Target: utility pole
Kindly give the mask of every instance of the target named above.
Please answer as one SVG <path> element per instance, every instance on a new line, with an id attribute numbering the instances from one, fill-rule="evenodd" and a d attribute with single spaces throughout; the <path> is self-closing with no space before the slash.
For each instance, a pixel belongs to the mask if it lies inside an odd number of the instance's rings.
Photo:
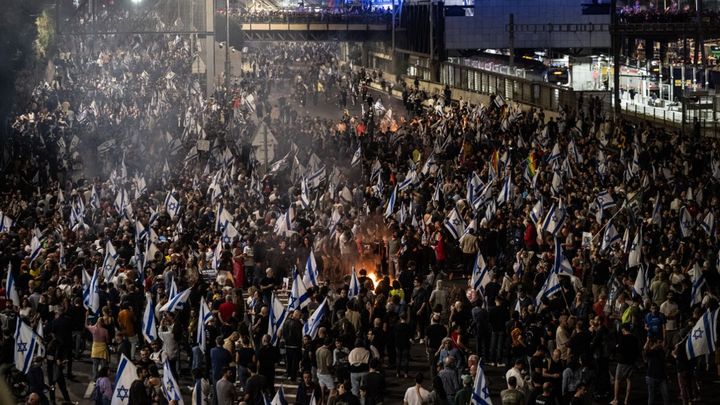
<path id="1" fill-rule="evenodd" d="M 514 45 L 514 14 L 510 13 L 509 16 L 509 54 L 510 52 L 509 59 L 509 63 L 510 73 L 514 75 L 514 58 L 515 54 Z"/>
<path id="2" fill-rule="evenodd" d="M 205 0 L 205 28 L 208 33 L 206 34 L 205 39 L 206 63 L 206 96 L 210 98 L 213 94 L 215 89 L 215 25 L 214 0 Z"/>
<path id="3" fill-rule="evenodd" d="M 617 0 L 611 0 L 611 24 L 610 28 L 611 34 L 611 41 L 613 61 L 613 90 L 614 112 L 616 117 L 619 117 L 621 113 L 620 94 L 620 42 L 621 40 L 618 28 L 617 9 Z"/>
<path id="4" fill-rule="evenodd" d="M 231 66 L 230 59 L 230 39 L 229 34 L 230 30 L 229 19 L 230 19 L 229 0 L 226 0 L 225 31 L 226 36 L 225 57 L 225 76 L 224 74 L 225 82 L 225 86 L 227 92 L 230 87 Z"/>

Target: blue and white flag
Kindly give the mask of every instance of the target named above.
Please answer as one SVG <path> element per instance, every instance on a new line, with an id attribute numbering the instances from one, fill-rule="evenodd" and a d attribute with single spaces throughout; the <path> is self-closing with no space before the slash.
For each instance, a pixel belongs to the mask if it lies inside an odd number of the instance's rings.
<path id="1" fill-rule="evenodd" d="M 0 212 L 0 233 L 5 232 L 9 232 L 14 223 L 13 219 L 2 212 Z"/>
<path id="2" fill-rule="evenodd" d="M 319 286 L 318 281 L 318 268 L 316 260 L 313 252 L 311 248 L 307 261 L 306 259 L 305 272 L 303 278 L 304 285 L 308 287 L 313 287 L 317 288 Z"/>
<path id="3" fill-rule="evenodd" d="M 385 218 L 387 218 L 393 215 L 395 208 L 396 197 L 398 188 L 396 184 L 391 195 L 386 208 L 385 214 Z"/>
<path id="4" fill-rule="evenodd" d="M 568 155 L 574 159 L 576 163 L 583 163 L 584 160 L 578 149 L 576 144 L 574 140 L 571 140 L 569 144 L 568 145 Z"/>
<path id="5" fill-rule="evenodd" d="M 220 238 L 217 244 L 215 249 L 213 250 L 212 267 L 214 270 L 218 270 L 221 262 L 221 256 L 223 249 L 222 238 Z"/>
<path id="6" fill-rule="evenodd" d="M 642 297 L 643 299 L 649 297 L 649 293 L 650 281 L 648 277 L 648 272 L 644 265 L 638 267 L 638 271 L 632 290 L 633 295 L 636 296 Z"/>
<path id="7" fill-rule="evenodd" d="M 224 245 L 231 245 L 235 239 L 240 239 L 240 234 L 232 223 L 227 223 L 223 230 L 221 238 Z"/>
<path id="8" fill-rule="evenodd" d="M 457 240 L 465 233 L 465 223 L 459 212 L 456 206 L 449 214 L 445 221 L 445 228 L 450 232 L 453 237 Z"/>
<path id="9" fill-rule="evenodd" d="M 168 298 L 171 299 L 178 293 L 178 289 L 174 277 L 171 281 L 169 290 L 167 294 Z"/>
<path id="10" fill-rule="evenodd" d="M 353 155 L 352 159 L 351 160 L 351 166 L 356 166 L 361 161 L 362 157 L 362 146 L 360 145 L 359 144 L 358 148 Z"/>
<path id="11" fill-rule="evenodd" d="M 172 297 L 159 309 L 159 312 L 174 312 L 182 309 L 187 301 L 190 295 L 191 289 L 188 288 Z"/>
<path id="12" fill-rule="evenodd" d="M 712 212 L 708 212 L 704 218 L 701 224 L 701 226 L 705 231 L 708 235 L 709 237 L 714 238 L 715 236 L 715 232 L 714 215 Z"/>
<path id="13" fill-rule="evenodd" d="M 184 404 L 182 396 L 180 392 L 180 388 L 177 383 L 172 373 L 169 361 L 166 357 L 163 367 L 162 384 L 162 389 L 163 395 L 167 400 L 168 402 L 172 401 L 176 401 L 177 405 L 182 405 Z"/>
<path id="14" fill-rule="evenodd" d="M 477 366 L 476 376 L 470 402 L 471 405 L 492 405 L 489 389 L 488 382 L 484 374 L 484 370 L 481 364 Z"/>
<path id="15" fill-rule="evenodd" d="M 478 251 L 474 264 L 471 278 L 470 285 L 474 290 L 479 291 L 484 294 L 484 287 L 491 281 L 489 268 L 487 267 L 486 263 L 482 254 Z"/>
<path id="16" fill-rule="evenodd" d="M 687 237 L 691 235 L 692 229 L 694 222 L 686 206 L 683 206 L 680 210 L 679 216 L 680 218 L 680 228 L 681 234 L 683 238 Z"/>
<path id="17" fill-rule="evenodd" d="M 688 358 L 692 359 L 696 357 L 714 352 L 716 349 L 717 335 L 717 321 L 719 308 L 711 312 L 710 310 L 706 311 L 689 333 L 685 344 L 685 348 Z"/>
<path id="18" fill-rule="evenodd" d="M 289 403 L 286 399 L 283 387 L 280 387 L 280 389 L 276 391 L 276 393 L 273 399 L 269 401 L 266 396 L 265 398 L 265 405 L 289 405 Z"/>
<path id="19" fill-rule="evenodd" d="M 553 204 L 547 214 L 542 224 L 542 231 L 550 233 L 555 236 L 556 236 L 564 224 L 566 217 L 566 212 L 561 199 L 557 205 Z"/>
<path id="20" fill-rule="evenodd" d="M 598 208 L 605 210 L 607 210 L 611 208 L 616 207 L 616 203 L 610 194 L 606 191 L 601 191 L 597 196 L 595 202 Z"/>
<path id="21" fill-rule="evenodd" d="M 550 272 L 545 282 L 536 297 L 536 305 L 539 306 L 543 298 L 549 297 L 556 293 L 560 291 L 560 285 L 559 281 L 558 276 L 555 272 Z"/>
<path id="22" fill-rule="evenodd" d="M 172 194 L 172 192 L 167 194 L 164 203 L 165 209 L 173 221 L 178 215 L 180 211 L 180 205 L 178 201 Z"/>
<path id="23" fill-rule="evenodd" d="M 234 220 L 233 216 L 230 213 L 224 206 L 222 203 L 218 203 L 216 211 L 215 231 L 221 233 L 230 222 L 231 224 Z"/>
<path id="24" fill-rule="evenodd" d="M 410 168 L 406 174 L 403 180 L 399 183 L 398 182 L 397 189 L 400 191 L 402 191 L 417 183 L 418 182 L 416 170 L 414 168 Z"/>
<path id="25" fill-rule="evenodd" d="M 91 187 L 91 191 L 90 206 L 94 209 L 99 209 L 100 207 L 100 198 L 96 188 L 93 184 Z"/>
<path id="26" fill-rule="evenodd" d="M 691 306 L 701 303 L 702 299 L 702 288 L 706 282 L 704 275 L 699 265 L 698 266 L 697 262 L 691 271 Z"/>
<path id="27" fill-rule="evenodd" d="M 210 309 L 205 300 L 205 296 L 201 296 L 201 301 L 199 307 L 198 318 L 197 331 L 196 342 L 202 352 L 205 353 L 207 344 L 207 335 L 205 327 L 207 323 L 212 317 L 212 313 Z"/>
<path id="28" fill-rule="evenodd" d="M 19 307 L 20 305 L 20 299 L 15 283 L 14 277 L 12 273 L 11 266 L 12 265 L 8 264 L 6 281 L 5 288 L 5 296 L 6 300 L 11 301 L 14 306 Z"/>
<path id="29" fill-rule="evenodd" d="M 642 240 L 642 233 L 639 229 L 633 240 L 630 246 L 628 257 L 628 268 L 632 268 L 641 264 Z"/>
<path id="30" fill-rule="evenodd" d="M 562 192 L 564 189 L 562 178 L 557 170 L 556 172 L 555 170 L 551 183 L 551 192 L 553 196 L 560 196 Z"/>
<path id="31" fill-rule="evenodd" d="M 556 237 L 554 239 L 555 245 L 554 258 L 554 262 L 552 272 L 561 275 L 574 275 L 574 271 L 568 260 L 565 256 L 560 239 Z"/>
<path id="32" fill-rule="evenodd" d="M 561 158 L 561 153 L 560 148 L 558 143 L 556 142 L 552 150 L 550 155 L 548 156 L 547 161 L 550 164 L 554 162 L 555 162 Z"/>
<path id="33" fill-rule="evenodd" d="M 32 264 L 39 256 L 41 252 L 42 248 L 42 246 L 40 240 L 37 235 L 33 235 L 30 246 L 31 250 L 29 258 L 30 260 L 30 264 Z"/>
<path id="34" fill-rule="evenodd" d="M 421 169 L 421 173 L 424 175 L 429 175 L 427 174 L 432 173 L 432 169 L 437 168 L 437 163 L 434 152 L 431 152 L 431 153 L 427 159 L 424 163 Z"/>
<path id="35" fill-rule="evenodd" d="M 90 311 L 94 314 L 97 314 L 100 308 L 100 302 L 98 282 L 98 277 L 99 271 L 95 269 L 89 283 L 83 293 L 83 301 L 84 307 Z M 81 271 L 86 275 L 85 269 Z"/>
<path id="36" fill-rule="evenodd" d="M 543 216 L 543 203 L 542 199 L 539 199 L 533 207 L 530 212 L 530 219 L 537 225 L 539 224 Z"/>
<path id="37" fill-rule="evenodd" d="M 286 319 L 289 314 L 288 310 L 277 297 L 273 291 L 271 299 L 271 303 L 269 314 L 269 318 L 268 333 L 271 337 L 271 345 L 276 345 L 279 340 L 278 332 L 279 332 Z"/>
<path id="38" fill-rule="evenodd" d="M 29 325 L 17 318 L 15 337 L 14 354 L 14 364 L 17 369 L 26 374 L 28 373 L 32 364 L 33 358 L 38 353 L 44 352 L 44 348 L 41 342 L 41 338 L 37 334 Z"/>
<path id="39" fill-rule="evenodd" d="M 133 382 L 138 379 L 137 368 L 123 353 L 122 355 L 115 374 L 115 386 L 111 402 L 111 405 L 129 404 L 129 400 L 130 388 Z"/>
<path id="40" fill-rule="evenodd" d="M 285 237 L 289 237 L 294 233 L 293 228 L 293 222 L 291 219 L 291 209 L 293 208 L 288 208 L 284 214 L 281 217 L 277 218 L 274 228 L 274 233 L 278 236 Z"/>
<path id="41" fill-rule="evenodd" d="M 115 209 L 120 216 L 128 216 L 128 209 L 130 205 L 130 202 L 127 195 L 126 191 L 122 187 L 118 192 L 114 204 Z"/>
<path id="42" fill-rule="evenodd" d="M 118 254 L 111 241 L 108 240 L 106 244 L 104 257 L 103 262 L 103 274 L 105 279 L 109 282 L 113 279 L 117 270 L 119 266 L 117 263 Z"/>
<path id="43" fill-rule="evenodd" d="M 360 290 L 360 284 L 355 269 L 354 265 L 352 268 L 351 275 L 350 283 L 348 293 L 348 298 L 353 299 L 351 298 L 357 297 L 359 296 Z"/>
<path id="44" fill-rule="evenodd" d="M 155 301 L 150 293 L 146 293 L 146 306 L 143 314 L 142 323 L 142 333 L 147 342 L 151 343 L 158 338 L 157 326 L 157 322 L 155 314 Z"/>
<path id="45" fill-rule="evenodd" d="M 309 295 L 306 287 L 303 281 L 300 277 L 297 271 L 293 268 L 293 277 L 290 295 L 288 305 L 288 310 L 289 312 L 294 310 L 303 308 L 309 304 Z"/>
<path id="46" fill-rule="evenodd" d="M 321 322 L 328 310 L 327 298 L 325 298 L 315 311 L 312 313 L 303 327 L 303 335 L 309 335 L 311 339 L 315 339 L 318 330 Z"/>
<path id="47" fill-rule="evenodd" d="M 500 205 L 504 203 L 510 203 L 512 196 L 512 188 L 513 188 L 511 180 L 511 175 L 507 175 L 500 192 L 496 202 Z"/>
<path id="48" fill-rule="evenodd" d="M 606 251 L 616 243 L 621 241 L 621 238 L 616 228 L 611 221 L 607 226 L 604 233 L 601 247 L 601 251 L 604 252 Z"/>
<path id="49" fill-rule="evenodd" d="M 474 210 L 477 211 L 484 205 L 490 201 L 492 201 L 492 187 L 495 181 L 490 181 L 483 187 L 481 191 L 475 190 L 474 198 L 471 202 Z"/>
<path id="50" fill-rule="evenodd" d="M 303 176 L 301 180 L 301 197 L 300 201 L 304 209 L 305 209 L 309 208 L 311 203 L 310 196 L 310 189 L 307 181 L 305 177 Z"/>
<path id="51" fill-rule="evenodd" d="M 656 224 L 657 225 L 662 226 L 662 205 L 660 195 L 659 191 L 656 195 L 654 203 L 653 211 L 651 221 L 652 224 Z"/>

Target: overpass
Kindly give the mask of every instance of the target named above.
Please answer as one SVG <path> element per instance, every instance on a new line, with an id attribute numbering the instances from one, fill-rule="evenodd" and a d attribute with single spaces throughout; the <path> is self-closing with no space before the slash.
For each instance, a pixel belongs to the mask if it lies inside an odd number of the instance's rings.
<path id="1" fill-rule="evenodd" d="M 373 15 L 361 15 L 329 17 L 325 15 L 312 14 L 297 16 L 272 16 L 244 18 L 230 15 L 230 44 L 237 47 L 244 42 L 249 41 L 381 41 L 390 41 L 392 36 L 392 19 Z M 215 30 L 218 40 L 225 41 L 226 17 L 223 13 L 217 13 L 215 21 Z"/>

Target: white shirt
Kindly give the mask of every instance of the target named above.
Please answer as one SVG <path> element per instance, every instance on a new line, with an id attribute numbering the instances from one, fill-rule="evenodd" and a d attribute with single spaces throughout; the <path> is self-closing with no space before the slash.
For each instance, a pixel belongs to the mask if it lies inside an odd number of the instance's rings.
<path id="1" fill-rule="evenodd" d="M 663 302 L 660 307 L 660 311 L 666 318 L 666 322 L 665 326 L 667 331 L 673 331 L 677 329 L 677 322 L 676 318 L 678 314 L 678 304 L 668 301 Z"/>
<path id="2" fill-rule="evenodd" d="M 421 387 L 414 386 L 407 389 L 404 396 L 404 401 L 409 405 L 421 405 L 427 402 L 431 393 L 425 389 Z"/>
<path id="3" fill-rule="evenodd" d="M 520 371 L 518 370 L 514 367 L 512 367 L 507 371 L 505 376 L 506 382 L 506 384 L 510 377 L 515 377 L 516 379 L 517 385 L 517 389 L 522 391 L 525 387 L 525 381 Z"/>

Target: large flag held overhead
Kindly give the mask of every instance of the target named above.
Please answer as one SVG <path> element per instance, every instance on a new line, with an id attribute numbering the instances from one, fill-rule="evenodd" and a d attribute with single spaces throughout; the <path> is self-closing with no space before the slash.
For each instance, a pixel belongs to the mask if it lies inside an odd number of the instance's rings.
<path id="1" fill-rule="evenodd" d="M 115 374 L 115 386 L 111 402 L 111 405 L 129 404 L 129 398 L 130 388 L 133 382 L 138 379 L 136 366 L 123 354 L 122 355 Z"/>
<path id="2" fill-rule="evenodd" d="M 320 326 L 320 323 L 328 310 L 327 297 L 323 301 L 308 319 L 303 328 L 303 335 L 309 335 L 311 339 L 315 339 L 318 330 Z"/>
<path id="3" fill-rule="evenodd" d="M 30 264 L 39 257 L 41 250 L 41 245 L 39 237 L 36 235 L 34 235 L 31 240 L 31 245 L 30 243 L 31 250 L 29 260 L 30 258 Z"/>
<path id="4" fill-rule="evenodd" d="M 482 365 L 478 365 L 476 373 L 476 376 L 472 393 L 470 403 L 472 405 L 492 405 L 489 389 L 488 382 L 484 374 L 484 371 Z"/>
<path id="5" fill-rule="evenodd" d="M 691 290 L 691 306 L 698 304 L 702 301 L 702 288 L 706 283 L 704 274 L 702 272 L 700 266 L 696 264 L 691 271 L 691 283 L 692 281 Z"/>
<path id="6" fill-rule="evenodd" d="M 533 222 L 537 225 L 539 224 L 541 219 L 542 219 L 543 213 L 543 203 L 542 199 L 539 199 L 533 207 L 530 213 L 530 217 Z"/>
<path id="7" fill-rule="evenodd" d="M 180 205 L 178 201 L 172 194 L 172 192 L 167 194 L 165 200 L 164 205 L 167 212 L 170 216 L 173 222 L 179 213 L 180 209 Z"/>
<path id="8" fill-rule="evenodd" d="M 207 343 L 206 341 L 207 339 L 205 325 L 212 317 L 212 313 L 203 296 L 200 303 L 198 315 L 197 335 L 196 342 L 203 353 L 205 352 Z"/>
<path id="9" fill-rule="evenodd" d="M 278 333 L 280 329 L 284 323 L 288 315 L 288 311 L 282 303 L 277 297 L 273 292 L 271 300 L 272 304 L 270 308 L 269 314 L 269 318 L 268 333 L 271 337 L 271 345 L 275 345 L 279 341 L 279 337 Z"/>
<path id="10" fill-rule="evenodd" d="M 154 341 L 158 338 L 157 326 L 155 312 L 155 301 L 150 293 L 146 293 L 146 306 L 143 314 L 142 323 L 142 333 L 148 343 L 152 343 Z"/>
<path id="11" fill-rule="evenodd" d="M 542 298 L 548 297 L 560 291 L 560 285 L 557 273 L 553 272 L 550 272 L 546 280 L 538 294 L 536 298 L 536 305 L 540 305 Z"/>
<path id="12" fill-rule="evenodd" d="M 353 155 L 351 162 L 351 166 L 356 166 L 361 161 L 362 157 L 362 146 L 360 145 Z"/>
<path id="13" fill-rule="evenodd" d="M 105 280 L 109 281 L 112 280 L 118 267 L 117 259 L 119 256 L 111 241 L 108 240 L 106 244 L 105 253 L 103 261 L 103 273 Z"/>
<path id="14" fill-rule="evenodd" d="M 711 312 L 708 310 L 698 321 L 688 335 L 685 344 L 685 348 L 688 358 L 692 359 L 696 357 L 714 352 L 716 350 L 717 332 L 717 320 L 719 308 Z"/>
<path id="15" fill-rule="evenodd" d="M 613 245 L 621 240 L 621 238 L 615 227 L 612 222 L 607 225 L 604 233 L 601 248 L 601 253 L 606 251 Z"/>
<path id="16" fill-rule="evenodd" d="M 632 291 L 633 295 L 645 298 L 649 296 L 649 291 L 650 283 L 648 277 L 648 273 L 644 266 L 641 265 L 638 270 L 638 271 L 633 287 Z"/>
<path id="17" fill-rule="evenodd" d="M 679 217 L 680 215 L 680 228 L 681 234 L 683 238 L 690 236 L 692 229 L 693 225 L 693 221 L 692 217 L 687 208 L 687 207 L 683 206 L 680 210 Z"/>
<path id="18" fill-rule="evenodd" d="M 490 279 L 490 272 L 488 268 L 484 259 L 483 255 L 478 251 L 475 261 L 471 278 L 470 283 L 471 286 L 474 290 L 479 291 L 484 294 L 484 287 L 489 283 Z"/>
<path id="19" fill-rule="evenodd" d="M 280 388 L 276 393 L 273 399 L 269 401 L 266 396 L 265 398 L 265 405 L 288 405 L 289 403 L 286 399 L 283 387 L 280 387 Z"/>
<path id="20" fill-rule="evenodd" d="M 565 256 L 562 247 L 562 245 L 559 238 L 555 238 L 555 245 L 554 264 L 551 272 L 562 275 L 574 275 L 574 270 Z"/>
<path id="21" fill-rule="evenodd" d="M 32 364 L 33 358 L 37 353 L 44 352 L 40 338 L 32 328 L 18 318 L 16 326 L 14 352 L 14 357 L 15 367 L 22 372 L 27 374 Z"/>
<path id="22" fill-rule="evenodd" d="M 170 298 L 167 303 L 162 306 L 159 310 L 159 312 L 174 312 L 182 309 L 187 301 L 190 295 L 191 289 L 188 288 L 181 292 Z"/>
<path id="23" fill-rule="evenodd" d="M 99 296 L 98 277 L 99 271 L 97 270 L 93 272 L 92 277 L 87 285 L 84 290 L 83 295 L 83 303 L 85 308 L 89 310 L 94 314 L 97 314 L 100 308 L 100 300 Z M 82 271 L 84 276 L 87 277 L 87 273 L 83 270 Z"/>
<path id="24" fill-rule="evenodd" d="M 387 218 L 393 215 L 394 212 L 397 192 L 397 186 L 395 186 L 388 202 L 385 213 L 385 217 Z"/>

